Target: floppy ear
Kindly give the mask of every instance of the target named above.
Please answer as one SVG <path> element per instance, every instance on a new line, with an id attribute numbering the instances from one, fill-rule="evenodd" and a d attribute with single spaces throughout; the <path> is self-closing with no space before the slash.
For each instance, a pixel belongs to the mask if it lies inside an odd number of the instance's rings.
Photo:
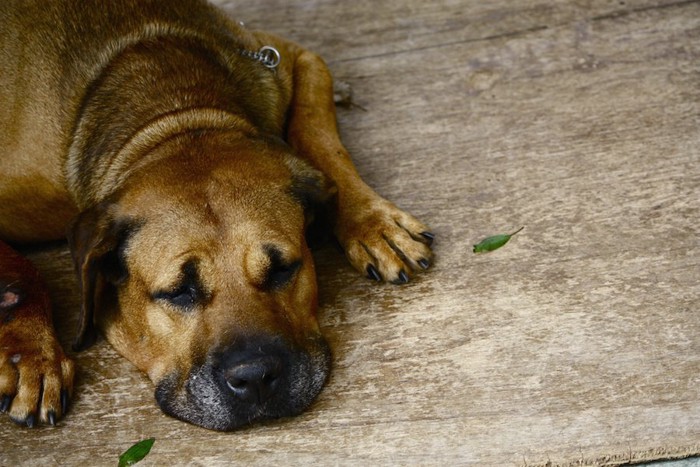
<path id="1" fill-rule="evenodd" d="M 285 163 L 292 173 L 292 182 L 289 190 L 293 197 L 299 201 L 303 207 L 306 217 L 307 226 L 313 221 L 316 211 L 324 205 L 337 191 L 336 187 L 330 183 L 322 173 L 297 157 L 289 155 L 284 158 Z"/>
<path id="2" fill-rule="evenodd" d="M 81 310 L 78 333 L 72 348 L 77 351 L 86 349 L 95 342 L 97 335 L 95 324 L 95 314 L 103 304 L 107 290 L 124 282 L 129 275 L 124 258 L 124 251 L 128 239 L 136 224 L 126 221 L 116 221 L 112 216 L 110 203 L 101 203 L 81 213 L 76 220 L 68 236 L 70 248 L 78 278 L 78 283 L 81 295 Z"/>

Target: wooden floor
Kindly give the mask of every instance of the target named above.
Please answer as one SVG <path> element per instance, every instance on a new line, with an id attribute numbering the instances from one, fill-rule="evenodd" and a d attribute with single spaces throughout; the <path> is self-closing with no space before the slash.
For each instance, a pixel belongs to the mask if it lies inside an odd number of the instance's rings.
<path id="1" fill-rule="evenodd" d="M 74 406 L 61 427 L 23 430 L 0 418 L 0 465 L 114 465 L 120 453 L 139 439 L 157 438 L 145 465 L 443 465 L 550 464 L 603 465 L 700 455 L 700 2 L 673 0 L 351 0 L 241 0 L 218 2 L 249 26 L 289 37 L 323 54 L 337 78 L 352 85 L 356 107 L 339 111 L 343 137 L 365 179 L 381 193 L 424 220 L 437 233 L 435 267 L 405 286 L 375 285 L 355 274 L 332 246 L 317 251 L 323 323 L 335 357 L 333 377 L 316 403 L 303 416 L 222 435 L 164 417 L 154 405 L 152 384 L 103 342 L 75 358 L 81 366 Z M 36 252 L 33 257 L 49 278 L 60 317 L 72 312 L 77 302 L 69 255 L 60 247 Z M 521 228 L 526 228 L 499 251 L 475 256 L 470 247 L 485 236 Z M 70 325 L 63 326 L 67 342 L 75 333 Z"/>

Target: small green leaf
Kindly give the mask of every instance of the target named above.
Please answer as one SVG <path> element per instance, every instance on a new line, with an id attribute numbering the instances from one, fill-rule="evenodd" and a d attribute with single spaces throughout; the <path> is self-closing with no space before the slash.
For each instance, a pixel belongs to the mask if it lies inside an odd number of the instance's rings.
<path id="1" fill-rule="evenodd" d="M 155 441 L 155 438 L 149 438 L 141 441 L 135 444 L 122 454 L 119 459 L 119 467 L 124 467 L 133 465 L 142 460 L 150 451 Z"/>
<path id="2" fill-rule="evenodd" d="M 514 232 L 510 234 L 503 234 L 491 236 L 484 239 L 479 243 L 474 245 L 473 250 L 474 253 L 480 253 L 489 252 L 497 249 L 505 245 L 510 239 L 514 235 L 521 231 L 525 227 L 521 227 L 521 228 Z"/>

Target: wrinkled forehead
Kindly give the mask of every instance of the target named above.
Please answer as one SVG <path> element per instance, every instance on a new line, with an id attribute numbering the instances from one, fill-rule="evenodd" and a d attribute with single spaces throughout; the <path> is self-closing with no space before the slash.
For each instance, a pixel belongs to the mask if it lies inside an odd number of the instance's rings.
<path id="1" fill-rule="evenodd" d="M 183 242 L 192 243 L 217 241 L 230 243 L 262 238 L 271 241 L 290 241 L 289 236 L 297 237 L 304 226 L 304 208 L 289 195 L 276 187 L 247 189 L 234 187 L 226 190 L 198 190 L 184 188 L 157 195 L 134 199 L 132 208 L 127 216 L 136 219 L 141 227 L 139 233 L 154 242 L 164 241 L 175 238 Z"/>
<path id="2" fill-rule="evenodd" d="M 139 226 L 132 234 L 127 247 L 128 264 L 146 273 L 157 270 L 160 276 L 167 270 L 174 270 L 173 274 L 177 274 L 178 265 L 194 259 L 203 266 L 210 265 L 233 270 L 242 267 L 249 262 L 265 261 L 272 247 L 284 257 L 298 257 L 304 231 L 303 208 L 282 190 L 258 188 L 249 190 L 231 190 L 227 193 L 211 195 L 202 190 L 183 189 L 170 191 L 161 195 L 156 204 L 135 198 L 131 215 Z"/>
<path id="3" fill-rule="evenodd" d="M 199 164 L 183 154 L 168 163 L 155 164 L 133 178 L 120 200 L 126 215 L 152 221 L 153 226 L 171 228 L 192 223 L 196 225 L 226 227 L 231 224 L 268 226 L 287 221 L 303 210 L 290 191 L 292 180 L 289 170 L 268 158 L 253 160 L 249 158 L 239 158 Z"/>

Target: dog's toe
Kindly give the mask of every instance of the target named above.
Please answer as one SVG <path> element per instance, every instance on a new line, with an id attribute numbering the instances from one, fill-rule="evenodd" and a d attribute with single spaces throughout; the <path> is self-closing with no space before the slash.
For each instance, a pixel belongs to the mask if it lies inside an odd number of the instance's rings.
<path id="1" fill-rule="evenodd" d="M 5 413 L 9 411 L 17 391 L 17 384 L 18 376 L 17 371 L 11 361 L 13 359 L 4 354 L 0 354 L 0 412 Z"/>
<path id="2" fill-rule="evenodd" d="M 67 410 L 72 390 L 72 384 L 74 376 L 74 365 L 71 360 L 64 358 L 45 373 L 43 379 L 43 392 L 39 408 L 40 422 L 55 425 L 57 419 L 64 415 Z"/>

